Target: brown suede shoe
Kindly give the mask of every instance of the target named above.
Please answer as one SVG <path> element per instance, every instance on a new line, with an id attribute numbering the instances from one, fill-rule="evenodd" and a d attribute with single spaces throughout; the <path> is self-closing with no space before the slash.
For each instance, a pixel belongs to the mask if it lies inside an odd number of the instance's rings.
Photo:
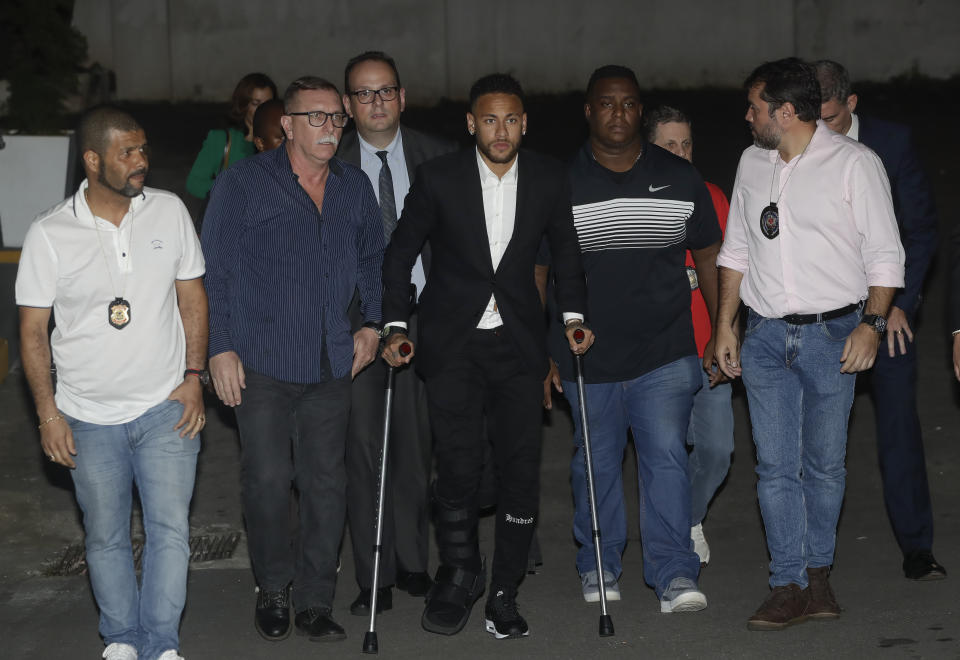
<path id="1" fill-rule="evenodd" d="M 748 621 L 747 626 L 748 630 L 758 631 L 779 630 L 806 620 L 807 616 L 806 612 L 809 602 L 809 590 L 803 589 L 796 584 L 791 583 L 785 586 L 774 587 L 761 606 Z"/>
<path id="2" fill-rule="evenodd" d="M 809 584 L 809 602 L 806 613 L 810 618 L 825 619 L 835 619 L 840 617 L 841 609 L 829 583 L 829 567 L 806 568 Z"/>

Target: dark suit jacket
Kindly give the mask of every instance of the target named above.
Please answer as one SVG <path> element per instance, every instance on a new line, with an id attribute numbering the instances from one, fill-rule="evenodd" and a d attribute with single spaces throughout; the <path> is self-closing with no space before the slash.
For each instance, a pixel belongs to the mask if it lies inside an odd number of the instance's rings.
<path id="1" fill-rule="evenodd" d="M 442 369 L 448 357 L 459 353 L 480 319 L 492 293 L 495 297 L 506 329 L 530 372 L 542 378 L 548 370 L 545 317 L 534 281 L 534 265 L 542 236 L 546 233 L 554 260 L 559 308 L 565 312 L 586 313 L 586 289 L 578 242 L 574 227 L 567 174 L 561 162 L 521 149 L 518 164 L 518 185 L 514 232 L 495 272 L 490 255 L 476 151 L 472 148 L 435 159 L 422 165 L 406 199 L 403 214 L 386 253 L 384 263 L 384 322 L 408 320 L 409 308 L 406 301 L 411 269 L 423 242 L 429 238 L 433 248 L 433 261 L 427 285 L 419 302 L 420 341 L 417 346 L 417 369 L 426 378 Z"/>
<path id="2" fill-rule="evenodd" d="M 423 163 L 436 157 L 456 151 L 457 147 L 456 143 L 445 139 L 428 134 L 400 125 L 401 141 L 411 187 L 415 179 L 417 168 Z M 343 135 L 336 154 L 344 160 L 356 166 L 361 168 L 361 155 L 358 134 L 355 130 Z M 429 244 L 425 244 L 423 250 L 424 273 L 430 272 L 431 256 Z M 373 182 L 374 188 L 378 184 Z"/>
<path id="3" fill-rule="evenodd" d="M 937 221 L 931 188 L 921 167 L 913 146 L 911 131 L 907 126 L 866 116 L 859 115 L 859 141 L 869 147 L 878 154 L 886 170 L 890 183 L 894 208 L 906 257 L 905 268 L 905 287 L 894 296 L 893 305 L 902 308 L 911 319 L 918 309 L 924 279 L 937 246 Z"/>

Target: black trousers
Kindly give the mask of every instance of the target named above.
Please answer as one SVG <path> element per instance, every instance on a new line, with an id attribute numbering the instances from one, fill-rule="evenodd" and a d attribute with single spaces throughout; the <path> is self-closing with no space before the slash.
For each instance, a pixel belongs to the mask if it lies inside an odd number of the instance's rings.
<path id="1" fill-rule="evenodd" d="M 395 376 L 390 441 L 386 479 L 379 586 L 394 584 L 396 571 L 427 572 L 429 546 L 428 482 L 430 471 L 430 433 L 424 384 L 411 365 L 397 370 Z M 375 537 L 377 484 L 384 426 L 384 403 L 387 365 L 379 356 L 353 380 L 349 434 L 346 450 L 347 492 L 347 512 L 358 584 L 362 588 L 370 588 Z M 416 342 L 416 313 L 410 319 L 410 337 Z"/>
<path id="2" fill-rule="evenodd" d="M 241 404 L 235 408 L 240 435 L 242 500 L 251 562 L 258 585 L 268 591 L 281 590 L 292 581 L 294 606 L 297 612 L 310 607 L 332 608 L 337 572 L 337 556 L 344 525 L 346 476 L 343 461 L 350 396 L 349 377 L 320 384 L 298 384 L 282 382 L 248 369 Z M 291 487 L 299 492 L 299 536 L 294 540 L 290 518 Z"/>
<path id="3" fill-rule="evenodd" d="M 428 404 L 434 436 L 434 453 L 437 471 L 435 497 L 438 508 L 437 525 L 438 547 L 442 564 L 479 570 L 480 559 L 476 544 L 477 496 L 484 465 L 485 446 L 490 438 L 500 486 L 495 528 L 495 549 L 492 567 L 492 585 L 516 587 L 524 576 L 539 505 L 539 478 L 542 431 L 541 427 L 542 379 L 525 367 L 506 330 L 502 327 L 496 330 L 474 330 L 462 353 L 451 356 L 444 368 L 426 380 Z"/>
<path id="4" fill-rule="evenodd" d="M 916 401 L 916 343 L 908 345 L 908 353 L 901 355 L 898 348 L 894 358 L 889 356 L 885 337 L 881 342 L 877 358 L 870 375 L 874 401 L 878 454 L 886 508 L 898 544 L 904 553 L 916 550 L 931 550 L 933 541 L 933 517 L 921 430 Z"/>

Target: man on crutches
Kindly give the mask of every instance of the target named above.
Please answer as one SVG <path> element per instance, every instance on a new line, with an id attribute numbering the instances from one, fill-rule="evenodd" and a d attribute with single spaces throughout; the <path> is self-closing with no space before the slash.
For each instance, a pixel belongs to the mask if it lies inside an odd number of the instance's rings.
<path id="1" fill-rule="evenodd" d="M 530 631 L 516 604 L 518 586 L 526 572 L 528 552 L 538 512 L 542 382 L 548 368 L 545 340 L 546 328 L 533 277 L 537 248 L 546 233 L 556 268 L 558 305 L 565 316 L 568 349 L 583 354 L 594 340 L 588 329 L 583 344 L 575 344 L 571 335 L 582 323 L 586 306 L 583 275 L 570 207 L 570 194 L 564 170 L 558 162 L 519 148 L 527 123 L 520 84 L 507 74 L 491 74 L 474 83 L 466 125 L 477 146 L 421 165 L 384 261 L 384 317 L 391 332 L 382 356 L 393 366 L 413 361 L 425 380 L 437 471 L 434 496 L 440 565 L 420 623 L 427 631 L 451 636 L 463 629 L 474 604 L 485 590 L 486 566 L 477 541 L 477 492 L 483 467 L 484 419 L 494 440 L 493 453 L 501 480 L 489 595 L 485 609 L 485 629 L 499 639 L 526 636 Z M 423 241 L 429 240 L 434 254 L 429 278 L 420 302 L 420 339 L 410 356 L 401 359 L 398 348 L 405 340 L 410 274 Z"/>
<path id="2" fill-rule="evenodd" d="M 591 135 L 570 166 L 573 211 L 587 280 L 590 326 L 603 341 L 589 353 L 585 390 L 600 529 L 603 533 L 600 572 L 593 543 L 579 399 L 574 382 L 574 361 L 562 334 L 552 330 L 550 348 L 574 416 L 577 451 L 570 465 L 575 502 L 574 532 L 581 546 L 577 558 L 583 597 L 588 603 L 600 600 L 601 587 L 607 600 L 620 599 L 621 556 L 627 540 L 621 467 L 629 428 L 634 434 L 640 480 L 640 526 L 643 543 L 644 579 L 656 592 L 663 613 L 702 610 L 708 601 L 697 585 L 700 563 L 690 540 L 690 502 L 685 439 L 694 394 L 702 384 L 690 313 L 690 287 L 684 264 L 686 248 L 694 255 L 699 283 L 712 318 L 716 309 L 716 258 L 721 235 L 708 190 L 692 165 L 643 139 L 640 126 L 641 106 L 635 73 L 623 66 L 604 66 L 594 72 L 588 85 L 585 112 Z"/>

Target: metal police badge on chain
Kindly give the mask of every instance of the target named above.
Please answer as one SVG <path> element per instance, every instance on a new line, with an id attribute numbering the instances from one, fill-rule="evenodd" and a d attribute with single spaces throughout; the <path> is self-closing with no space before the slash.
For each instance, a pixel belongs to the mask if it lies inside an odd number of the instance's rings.
<path id="1" fill-rule="evenodd" d="M 131 315 L 130 303 L 123 298 L 118 296 L 108 305 L 108 321 L 111 326 L 119 330 L 123 329 L 130 323 Z"/>
<path id="2" fill-rule="evenodd" d="M 771 202 L 771 204 L 764 208 L 760 217 L 760 227 L 761 231 L 766 238 L 771 240 L 775 238 L 779 235 L 779 214 L 776 202 Z"/>

